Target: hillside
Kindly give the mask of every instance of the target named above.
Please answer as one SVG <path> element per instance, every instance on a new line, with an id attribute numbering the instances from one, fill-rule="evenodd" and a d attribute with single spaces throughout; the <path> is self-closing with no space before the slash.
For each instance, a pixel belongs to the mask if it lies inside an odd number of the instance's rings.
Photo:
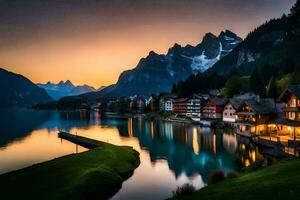
<path id="1" fill-rule="evenodd" d="M 0 107 L 15 106 L 30 106 L 39 103 L 45 103 L 51 101 L 52 101 L 52 99 L 47 93 L 44 89 L 40 88 L 33 83 L 28 79 L 21 75 L 10 72 L 4 69 L 0 69 L 0 80 L 1 90 Z"/>
<path id="2" fill-rule="evenodd" d="M 239 44 L 234 50 L 224 57 L 204 73 L 196 75 L 192 75 L 185 81 L 178 84 L 173 90 L 183 96 L 187 96 L 193 93 L 202 92 L 209 88 L 228 89 L 225 85 L 241 85 L 234 89 L 234 93 L 252 91 L 263 96 L 275 97 L 289 84 L 300 84 L 300 53 L 299 49 L 300 43 L 300 13 L 299 5 L 295 5 L 288 16 L 284 15 L 278 19 L 272 19 L 257 28 L 248 34 L 244 41 Z M 217 82 L 207 81 L 214 79 L 218 77 Z M 225 96 L 229 96 L 233 93 L 225 93 Z"/>

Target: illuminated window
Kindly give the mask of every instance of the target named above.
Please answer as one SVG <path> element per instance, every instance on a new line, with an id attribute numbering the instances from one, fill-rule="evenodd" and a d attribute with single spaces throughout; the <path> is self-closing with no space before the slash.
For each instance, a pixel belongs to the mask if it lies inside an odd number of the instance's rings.
<path id="1" fill-rule="evenodd" d="M 295 118 L 295 112 L 289 112 L 289 119 L 294 120 Z"/>
<path id="2" fill-rule="evenodd" d="M 296 99 L 292 99 L 291 102 L 291 107 L 296 107 Z"/>

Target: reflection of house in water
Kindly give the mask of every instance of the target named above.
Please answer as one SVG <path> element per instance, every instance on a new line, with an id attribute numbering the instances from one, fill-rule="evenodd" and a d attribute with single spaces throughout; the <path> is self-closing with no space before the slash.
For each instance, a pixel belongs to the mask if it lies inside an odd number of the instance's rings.
<path id="1" fill-rule="evenodd" d="M 100 118 L 100 113 L 96 111 L 91 111 L 90 114 L 90 123 L 93 124 L 99 124 L 101 119 Z"/>
<path id="2" fill-rule="evenodd" d="M 133 135 L 132 120 L 132 118 L 128 118 L 128 133 L 129 137 L 132 137 Z"/>
<path id="3" fill-rule="evenodd" d="M 249 138 L 238 136 L 237 137 L 237 148 L 238 150 L 236 151 L 238 155 L 240 163 L 243 165 L 241 166 L 247 167 L 251 164 L 258 160 L 263 160 L 263 157 L 259 150 L 259 148 L 251 143 Z"/>
<path id="4" fill-rule="evenodd" d="M 162 137 L 167 139 L 168 140 L 173 140 L 173 127 L 172 123 L 167 122 L 165 123 L 160 123 L 159 126 L 159 132 Z M 153 129 L 153 133 L 154 135 L 154 131 Z M 152 134 L 152 129 L 151 132 Z"/>
<path id="5" fill-rule="evenodd" d="M 138 138 L 142 149 L 147 150 L 149 153 L 151 161 L 155 166 L 155 163 L 162 159 L 167 161 L 170 168 L 178 178 L 183 173 L 191 177 L 196 174 L 200 174 L 205 182 L 207 182 L 209 177 L 214 170 L 232 171 L 236 171 L 236 155 L 226 149 L 230 147 L 224 147 L 224 141 L 230 140 L 229 137 L 224 139 L 222 133 L 218 134 L 213 134 L 209 128 L 205 129 L 198 127 L 184 124 L 156 121 L 148 121 L 144 122 L 139 125 L 138 119 L 134 119 L 128 122 L 127 126 L 133 128 L 126 128 L 126 130 L 132 130 L 132 136 Z M 142 132 L 139 131 L 140 128 Z"/>
<path id="6" fill-rule="evenodd" d="M 225 149 L 229 152 L 233 153 L 236 152 L 237 148 L 237 139 L 235 134 L 224 134 L 222 135 L 223 139 L 223 145 Z"/>

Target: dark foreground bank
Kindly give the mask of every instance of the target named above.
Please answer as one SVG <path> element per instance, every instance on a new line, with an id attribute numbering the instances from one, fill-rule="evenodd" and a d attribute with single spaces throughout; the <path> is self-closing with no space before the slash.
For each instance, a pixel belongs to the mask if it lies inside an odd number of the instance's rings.
<path id="1" fill-rule="evenodd" d="M 121 147 L 105 143 L 101 143 L 99 147 L 90 150 L 86 152 L 66 156 L 31 166 L 23 169 L 0 175 L 0 183 L 1 199 L 107 199 L 116 193 L 121 187 L 123 181 L 130 177 L 139 164 L 139 153 L 134 150 L 130 147 Z"/>
<path id="2" fill-rule="evenodd" d="M 194 200 L 198 199 L 205 200 L 221 200 L 225 199 L 236 200 L 255 200 L 279 200 L 283 199 L 296 200 L 300 199 L 299 193 L 300 189 L 300 159 L 287 159 L 289 160 L 284 160 L 274 166 L 266 167 L 257 171 L 245 174 L 237 178 L 229 179 L 222 182 L 210 185 L 192 194 L 181 196 L 174 199 L 181 200 Z"/>

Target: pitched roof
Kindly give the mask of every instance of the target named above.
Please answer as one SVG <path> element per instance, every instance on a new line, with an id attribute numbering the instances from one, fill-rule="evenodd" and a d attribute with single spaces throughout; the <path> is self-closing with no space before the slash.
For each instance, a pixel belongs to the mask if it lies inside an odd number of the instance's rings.
<path id="1" fill-rule="evenodd" d="M 292 92 L 293 94 L 297 96 L 297 98 L 300 98 L 300 85 L 290 85 L 288 88 L 288 90 Z"/>
<path id="2" fill-rule="evenodd" d="M 234 96 L 233 99 L 241 99 L 245 100 L 255 98 L 258 96 L 256 95 L 252 92 L 246 92 L 248 93 L 239 94 Z"/>
<path id="3" fill-rule="evenodd" d="M 285 96 L 288 92 L 293 94 L 298 98 L 300 99 L 300 85 L 289 85 L 287 89 L 285 90 L 284 91 L 280 96 L 278 99 L 280 100 L 278 101 L 282 101 L 283 100 Z"/>
<path id="4" fill-rule="evenodd" d="M 196 94 L 194 94 L 190 97 L 186 99 L 190 100 L 193 99 L 198 99 L 202 100 L 204 97 L 200 95 Z"/>
<path id="5" fill-rule="evenodd" d="M 223 99 L 222 98 L 214 97 L 209 97 L 209 99 L 207 100 L 211 101 L 212 104 L 218 106 L 223 106 L 225 103 Z"/>
<path id="6" fill-rule="evenodd" d="M 234 109 L 238 109 L 240 106 L 245 100 L 239 99 L 230 99 L 227 103 L 227 104 L 230 103 Z"/>
<path id="7" fill-rule="evenodd" d="M 174 103 L 185 102 L 189 99 L 187 98 L 179 98 L 181 99 L 176 99 L 173 101 Z"/>
<path id="8" fill-rule="evenodd" d="M 283 125 L 295 127 L 300 127 L 300 122 L 298 121 L 291 120 L 284 118 L 279 118 L 274 120 L 273 120 L 269 123 L 273 123 Z"/>
<path id="9" fill-rule="evenodd" d="M 265 99 L 256 100 L 252 99 L 250 100 L 246 100 L 245 103 L 252 108 L 253 112 L 257 114 L 270 114 L 277 113 L 276 105 L 274 99 L 269 98 L 265 98 Z"/>

